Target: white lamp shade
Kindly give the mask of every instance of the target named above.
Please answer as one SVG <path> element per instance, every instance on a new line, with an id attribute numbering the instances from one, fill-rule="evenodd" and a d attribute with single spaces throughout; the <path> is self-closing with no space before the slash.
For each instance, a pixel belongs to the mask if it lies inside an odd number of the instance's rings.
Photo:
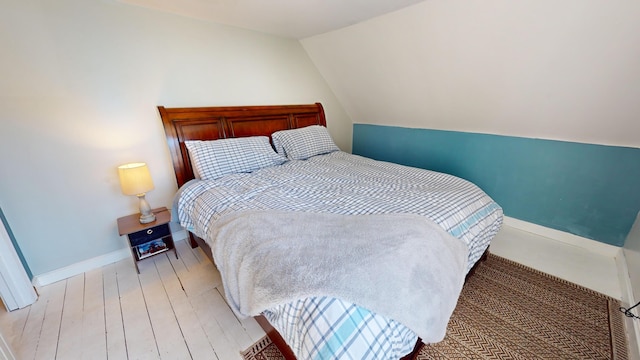
<path id="1" fill-rule="evenodd" d="M 154 185 L 146 163 L 130 163 L 118 167 L 121 188 L 124 195 L 136 195 L 143 194 L 154 189 Z"/>

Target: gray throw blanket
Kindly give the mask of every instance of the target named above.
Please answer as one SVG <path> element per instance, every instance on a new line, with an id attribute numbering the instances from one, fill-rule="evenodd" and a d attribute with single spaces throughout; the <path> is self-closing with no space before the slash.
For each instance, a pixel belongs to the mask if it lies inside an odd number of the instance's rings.
<path id="1" fill-rule="evenodd" d="M 447 233 L 436 224 L 422 216 L 407 214 L 373 215 L 345 215 L 273 211 L 243 211 L 226 215 L 217 220 L 210 229 L 210 243 L 216 264 L 221 273 L 228 303 L 239 316 L 256 316 L 266 309 L 307 297 L 328 296 L 350 302 L 399 322 L 411 329 L 426 342 L 438 342 L 444 338 L 448 321 L 455 307 L 464 281 L 468 250 L 463 242 Z"/>

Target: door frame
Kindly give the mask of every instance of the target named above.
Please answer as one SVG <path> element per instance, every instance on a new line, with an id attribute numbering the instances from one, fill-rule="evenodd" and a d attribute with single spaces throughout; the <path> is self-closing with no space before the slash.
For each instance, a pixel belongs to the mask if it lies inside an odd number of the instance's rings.
<path id="1" fill-rule="evenodd" d="M 37 299 L 37 294 L 19 257 L 14 246 L 7 228 L 4 221 L 0 221 L 0 297 L 8 310 L 11 311 L 33 304 Z"/>

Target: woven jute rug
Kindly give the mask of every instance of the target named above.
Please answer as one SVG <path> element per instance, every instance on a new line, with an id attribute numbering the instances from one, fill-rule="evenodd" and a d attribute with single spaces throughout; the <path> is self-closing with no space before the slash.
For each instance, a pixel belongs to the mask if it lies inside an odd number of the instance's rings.
<path id="1" fill-rule="evenodd" d="M 441 343 L 424 345 L 417 356 L 417 360 L 436 359 L 627 359 L 628 353 L 623 314 L 619 310 L 620 302 L 612 298 L 497 256 L 490 254 L 487 260 L 479 265 L 476 271 L 465 284 L 457 306 L 450 321 L 445 339 Z M 267 336 L 245 352 L 244 357 L 249 360 L 267 360 L 284 359 L 276 347 Z"/>
<path id="2" fill-rule="evenodd" d="M 241 352 L 243 359 L 250 360 L 284 360 L 284 357 L 277 347 L 273 344 L 268 336 L 264 336 L 262 339 L 255 343 L 250 347 L 246 350 Z"/>

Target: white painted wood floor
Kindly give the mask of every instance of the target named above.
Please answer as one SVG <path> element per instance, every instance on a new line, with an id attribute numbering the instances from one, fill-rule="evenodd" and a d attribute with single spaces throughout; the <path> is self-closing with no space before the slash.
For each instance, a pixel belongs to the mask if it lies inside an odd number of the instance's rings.
<path id="1" fill-rule="evenodd" d="M 213 265 L 199 248 L 191 249 L 186 241 L 176 241 L 179 259 L 170 251 L 139 262 L 140 272 L 139 276 L 130 258 L 38 289 L 40 296 L 36 304 L 9 313 L 0 306 L 0 327 L 20 360 L 35 359 L 204 359 L 241 359 L 239 353 L 264 336 L 264 332 L 253 319 L 238 320 L 225 302 L 219 274 Z"/>
<path id="2" fill-rule="evenodd" d="M 39 288 L 40 298 L 34 305 L 9 313 L 0 306 L 0 329 L 13 346 L 20 360 L 37 359 L 240 359 L 239 353 L 265 334 L 253 319 L 238 320 L 224 301 L 223 292 L 218 272 L 200 249 L 191 249 L 186 241 L 177 241 L 179 260 L 171 253 L 156 256 L 139 262 L 141 274 L 137 274 L 130 258 L 114 264 Z M 505 225 L 492 244 L 491 252 L 615 297 L 621 296 L 614 260 L 582 249 L 512 228 Z"/>

